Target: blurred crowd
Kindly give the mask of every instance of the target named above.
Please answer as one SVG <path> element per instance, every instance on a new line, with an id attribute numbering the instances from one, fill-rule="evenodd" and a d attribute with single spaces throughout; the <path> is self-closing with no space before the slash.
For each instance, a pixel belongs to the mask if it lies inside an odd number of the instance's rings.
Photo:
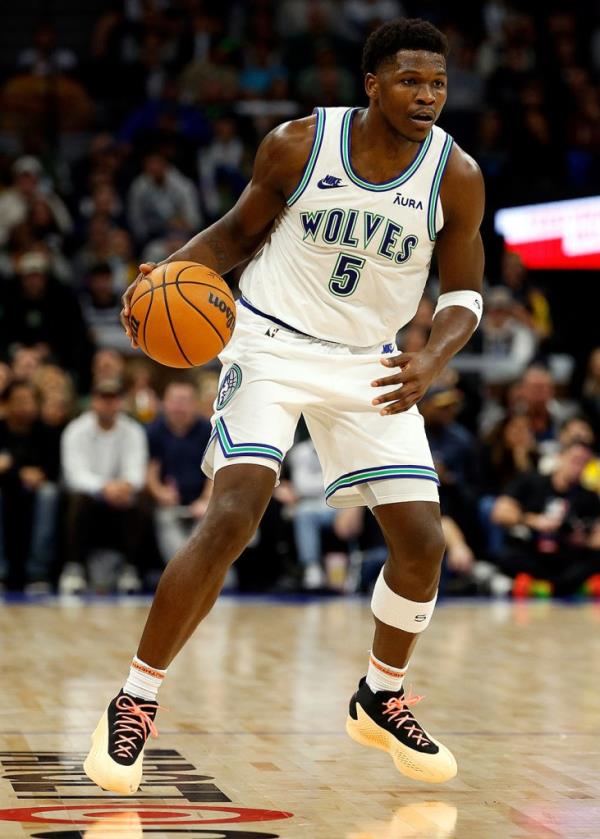
<path id="1" fill-rule="evenodd" d="M 498 0 L 452 7 L 435 0 L 236 0 L 216 3 L 206 0 L 99 0 L 91 27 L 83 9 L 79 43 L 65 43 L 61 19 L 32 20 L 29 38 L 0 69 L 0 585 L 36 593 L 110 588 L 129 593 L 152 587 L 161 568 L 205 511 L 211 489 L 199 469 L 218 381 L 218 363 L 177 376 L 132 352 L 119 323 L 120 296 L 144 261 L 159 261 L 232 206 L 248 181 L 257 142 L 278 122 L 309 113 L 316 106 L 364 104 L 360 66 L 361 43 L 374 27 L 401 14 L 425 16 L 445 31 L 450 42 L 448 102 L 440 123 L 480 162 L 486 180 L 488 204 L 483 230 L 487 254 L 486 307 L 480 330 L 421 404 L 440 479 L 447 550 L 443 584 L 446 591 L 464 593 L 600 593 L 600 460 L 600 347 L 565 340 L 565 304 L 551 276 L 529 274 L 516 255 L 504 251 L 492 232 L 497 207 L 594 193 L 600 180 L 600 24 L 584 2 L 544 6 Z M 360 509 L 337 513 L 325 505 L 318 462 L 302 428 L 262 527 L 227 582 L 243 590 L 286 588 L 368 590 L 386 554 L 373 515 Z M 428 292 L 413 322 L 397 335 L 400 349 L 418 351 L 427 341 L 436 294 L 435 268 Z M 226 277 L 235 291 L 240 269 Z"/>

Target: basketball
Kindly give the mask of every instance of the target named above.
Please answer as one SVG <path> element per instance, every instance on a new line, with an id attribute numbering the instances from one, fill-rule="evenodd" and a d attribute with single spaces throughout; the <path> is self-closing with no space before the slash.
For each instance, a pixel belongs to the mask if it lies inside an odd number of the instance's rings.
<path id="1" fill-rule="evenodd" d="M 215 358 L 230 340 L 235 324 L 235 302 L 225 281 L 213 270 L 196 262 L 176 261 L 158 266 L 139 283 L 132 297 L 130 319 L 133 333 L 141 349 L 152 359 L 168 367 L 185 368 L 201 365 Z"/>

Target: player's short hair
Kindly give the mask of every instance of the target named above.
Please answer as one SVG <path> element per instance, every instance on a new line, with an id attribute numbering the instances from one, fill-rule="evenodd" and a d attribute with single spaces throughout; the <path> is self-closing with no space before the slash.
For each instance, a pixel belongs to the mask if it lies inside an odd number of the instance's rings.
<path id="1" fill-rule="evenodd" d="M 431 23 L 419 18 L 402 18 L 382 25 L 372 32 L 368 38 L 363 49 L 362 60 L 362 73 L 376 73 L 381 64 L 392 59 L 399 50 L 423 50 L 439 54 L 446 57 L 450 48 L 446 36 Z"/>

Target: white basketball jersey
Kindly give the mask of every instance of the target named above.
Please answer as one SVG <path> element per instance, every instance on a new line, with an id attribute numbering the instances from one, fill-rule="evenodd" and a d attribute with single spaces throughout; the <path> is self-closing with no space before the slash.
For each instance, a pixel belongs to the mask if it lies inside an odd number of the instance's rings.
<path id="1" fill-rule="evenodd" d="M 415 314 L 427 280 L 436 235 L 443 225 L 440 186 L 453 141 L 442 129 L 434 126 L 419 148 L 411 164 L 395 178 L 379 184 L 363 180 L 352 168 L 350 147 L 352 120 L 358 109 L 318 108 L 314 141 L 302 178 L 277 219 L 265 244 L 245 269 L 240 283 L 243 305 L 295 330 L 325 340 L 365 347 L 389 341 Z"/>

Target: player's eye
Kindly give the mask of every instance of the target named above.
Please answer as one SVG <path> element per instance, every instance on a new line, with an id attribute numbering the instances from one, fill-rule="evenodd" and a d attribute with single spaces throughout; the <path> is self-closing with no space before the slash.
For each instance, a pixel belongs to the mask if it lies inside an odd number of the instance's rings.
<path id="1" fill-rule="evenodd" d="M 434 83 L 434 84 L 438 89 L 442 89 L 445 88 L 446 84 L 445 81 L 441 80 L 436 80 Z"/>

